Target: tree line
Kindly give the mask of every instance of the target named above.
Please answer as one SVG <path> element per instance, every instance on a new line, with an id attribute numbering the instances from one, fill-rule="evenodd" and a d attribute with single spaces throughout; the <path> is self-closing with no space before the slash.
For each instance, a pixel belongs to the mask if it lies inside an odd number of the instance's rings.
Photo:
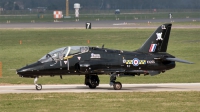
<path id="1" fill-rule="evenodd" d="M 69 0 L 69 5 L 70 9 L 74 9 L 73 8 L 74 3 L 80 3 L 82 9 L 97 10 L 101 10 L 120 9 L 200 9 L 200 0 Z M 4 8 L 6 10 L 22 10 L 30 8 L 45 7 L 48 9 L 46 10 L 64 10 L 66 6 L 66 0 L 0 0 L 0 8 Z"/>

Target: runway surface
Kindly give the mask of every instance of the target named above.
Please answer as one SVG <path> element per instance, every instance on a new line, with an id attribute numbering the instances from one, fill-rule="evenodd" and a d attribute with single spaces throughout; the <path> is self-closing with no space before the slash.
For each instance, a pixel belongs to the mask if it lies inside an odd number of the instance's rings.
<path id="1" fill-rule="evenodd" d="M 91 22 L 92 26 L 92 29 L 105 28 L 157 28 L 157 26 L 148 25 L 148 22 L 155 23 L 159 23 L 161 24 L 175 22 L 191 22 L 195 20 L 196 21 L 200 21 L 200 18 L 186 18 L 184 19 L 160 19 L 142 20 L 117 20 L 119 21 L 113 20 L 95 21 L 82 21 L 74 22 L 76 21 L 62 22 L 54 22 L 32 23 L 11 23 L 13 22 L 6 24 L 8 23 L 1 23 L 0 25 L 0 29 L 24 29 L 28 28 L 35 29 L 85 29 L 86 27 L 86 22 Z M 200 28 L 200 26 L 188 26 L 187 24 L 187 27 L 183 26 L 173 26 L 173 28 Z M 144 24 L 141 24 L 142 23 Z"/>
<path id="2" fill-rule="evenodd" d="M 123 86 L 122 90 L 113 90 L 113 87 L 112 87 L 107 84 L 101 84 L 95 89 L 89 89 L 89 87 L 80 84 L 72 85 L 43 85 L 43 89 L 41 90 L 36 90 L 34 85 L 14 85 L 4 86 L 0 86 L 0 94 L 15 93 L 51 93 L 70 92 L 78 93 L 97 92 L 153 92 L 172 91 L 200 91 L 200 83 L 165 83 L 161 84 L 123 84 Z"/>

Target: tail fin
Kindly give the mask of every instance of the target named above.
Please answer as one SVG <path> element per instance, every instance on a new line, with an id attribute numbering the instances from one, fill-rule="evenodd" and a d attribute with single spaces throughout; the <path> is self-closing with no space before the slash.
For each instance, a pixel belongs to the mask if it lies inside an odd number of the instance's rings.
<path id="1" fill-rule="evenodd" d="M 172 24 L 170 23 L 168 24 L 164 24 L 158 27 L 157 29 L 146 41 L 137 51 L 139 52 L 143 52 L 147 53 L 152 52 L 150 53 L 157 52 L 166 52 L 167 50 L 168 42 L 170 34 Z"/>

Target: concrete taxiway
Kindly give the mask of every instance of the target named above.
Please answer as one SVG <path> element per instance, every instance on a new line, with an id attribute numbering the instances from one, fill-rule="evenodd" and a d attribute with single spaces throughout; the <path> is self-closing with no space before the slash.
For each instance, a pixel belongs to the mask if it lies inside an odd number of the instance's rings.
<path id="1" fill-rule="evenodd" d="M 85 29 L 86 27 L 86 22 L 91 22 L 92 26 L 92 29 L 105 28 L 142 28 L 157 28 L 157 24 L 155 27 L 147 23 L 149 22 L 153 23 L 157 23 L 164 24 L 162 23 L 180 22 L 191 22 L 195 20 L 196 21 L 200 21 L 200 18 L 186 18 L 182 19 L 160 19 L 142 20 L 113 20 L 95 21 L 82 21 L 74 22 L 76 21 L 60 22 L 49 22 L 37 23 L 39 22 L 31 23 L 1 23 L 0 25 L 0 29 L 24 29 L 28 28 L 38 29 Z M 188 27 L 182 26 L 173 26 L 173 28 L 200 28 L 199 26 L 186 26 Z"/>
<path id="2" fill-rule="evenodd" d="M 15 93 L 52 93 L 71 92 L 78 93 L 97 92 L 154 92 L 173 91 L 200 91 L 200 83 L 165 83 L 161 84 L 123 84 L 123 86 L 122 90 L 113 90 L 113 87 L 112 87 L 107 84 L 101 84 L 95 89 L 89 89 L 89 87 L 80 84 L 72 85 L 43 85 L 43 89 L 41 90 L 36 90 L 34 85 L 14 85 L 4 86 L 0 86 L 0 94 Z"/>

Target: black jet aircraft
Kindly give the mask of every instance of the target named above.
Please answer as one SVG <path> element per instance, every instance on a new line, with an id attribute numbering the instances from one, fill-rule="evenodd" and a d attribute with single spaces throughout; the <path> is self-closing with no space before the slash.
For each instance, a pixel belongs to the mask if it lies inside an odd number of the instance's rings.
<path id="1" fill-rule="evenodd" d="M 175 68 L 175 62 L 179 62 L 191 64 L 191 62 L 179 59 L 174 56 L 170 54 L 166 53 L 172 24 L 164 24 L 158 27 L 156 31 L 152 34 L 140 48 L 134 51 L 128 51 L 109 49 L 102 47 L 103 48 L 84 46 L 68 46 L 57 49 L 50 52 L 45 55 L 35 63 L 28 65 L 17 70 L 17 74 L 21 77 L 31 78 L 35 78 L 34 81 L 37 90 L 42 90 L 42 85 L 37 83 L 38 77 L 43 76 L 52 76 L 59 75 L 62 80 L 62 75 L 85 75 L 85 85 L 87 85 L 92 89 L 96 88 L 100 82 L 98 75 L 105 74 L 110 74 L 110 84 L 115 90 L 119 90 L 122 88 L 122 84 L 116 81 L 116 76 L 133 76 L 142 74 L 147 75 L 151 75 L 151 76 L 159 74 L 171 69 Z"/>

